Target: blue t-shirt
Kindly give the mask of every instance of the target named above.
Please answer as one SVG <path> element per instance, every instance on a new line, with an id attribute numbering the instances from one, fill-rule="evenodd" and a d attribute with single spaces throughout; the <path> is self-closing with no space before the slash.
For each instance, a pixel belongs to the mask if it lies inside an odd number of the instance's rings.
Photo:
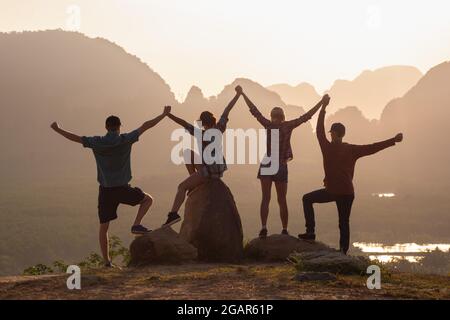
<path id="1" fill-rule="evenodd" d="M 109 132 L 104 136 L 82 137 L 82 143 L 84 147 L 92 149 L 96 160 L 97 168 L 97 179 L 101 186 L 106 187 L 114 187 L 127 185 L 132 178 L 130 160 L 132 144 L 138 141 L 139 137 L 139 130 L 138 129 L 126 134 L 118 134 L 118 132 Z"/>

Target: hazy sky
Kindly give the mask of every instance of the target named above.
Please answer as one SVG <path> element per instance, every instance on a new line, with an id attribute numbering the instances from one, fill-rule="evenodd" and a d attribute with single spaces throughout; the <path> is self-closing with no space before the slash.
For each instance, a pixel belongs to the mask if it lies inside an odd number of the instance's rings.
<path id="1" fill-rule="evenodd" d="M 267 85 L 282 82 L 296 84 L 305 81 L 312 83 L 320 91 L 326 89 L 338 78 L 352 79 L 363 70 L 394 64 L 414 65 L 424 72 L 436 64 L 450 59 L 450 1 L 446 0 L 341 0 L 316 0 L 312 1 L 288 0 L 74 0 L 0 0 L 0 31 L 40 30 L 45 29 L 74 29 L 93 37 L 104 37 L 120 45 L 146 62 L 167 81 L 178 98 L 182 98 L 193 84 L 200 86 L 206 95 L 216 94 L 236 77 L 246 77 Z"/>

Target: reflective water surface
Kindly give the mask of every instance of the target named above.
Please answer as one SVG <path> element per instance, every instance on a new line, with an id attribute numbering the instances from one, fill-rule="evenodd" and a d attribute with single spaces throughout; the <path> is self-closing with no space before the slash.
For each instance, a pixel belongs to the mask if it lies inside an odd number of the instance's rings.
<path id="1" fill-rule="evenodd" d="M 418 262 L 422 258 L 421 254 L 438 249 L 447 253 L 450 249 L 450 244 L 427 244 L 405 243 L 398 244 L 392 245 L 385 245 L 381 243 L 372 243 L 354 242 L 353 246 L 360 249 L 365 253 L 368 253 L 371 260 L 378 260 L 382 262 L 389 262 L 395 259 L 399 259 L 403 258 L 411 262 Z"/>

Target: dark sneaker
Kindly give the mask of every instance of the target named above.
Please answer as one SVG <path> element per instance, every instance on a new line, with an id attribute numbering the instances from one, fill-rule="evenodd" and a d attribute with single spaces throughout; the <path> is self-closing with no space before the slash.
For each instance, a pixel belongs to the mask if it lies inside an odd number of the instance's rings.
<path id="1" fill-rule="evenodd" d="M 181 221 L 181 217 L 175 212 L 170 212 L 168 215 L 167 221 L 161 226 L 164 227 L 168 227 L 180 221 Z"/>
<path id="2" fill-rule="evenodd" d="M 306 233 L 302 234 L 300 234 L 299 233 L 298 238 L 302 240 L 308 240 L 313 241 L 317 238 L 316 237 L 314 233 Z"/>
<path id="3" fill-rule="evenodd" d="M 132 225 L 131 232 L 133 234 L 140 235 L 149 233 L 153 230 L 148 229 L 145 227 L 141 225 L 134 225 L 133 227 Z"/>
<path id="4" fill-rule="evenodd" d="M 289 233 L 287 229 L 283 229 L 281 233 L 281 235 L 289 235 Z"/>
<path id="5" fill-rule="evenodd" d="M 262 239 L 267 237 L 268 232 L 266 228 L 263 228 L 259 233 L 259 238 L 263 238 Z"/>

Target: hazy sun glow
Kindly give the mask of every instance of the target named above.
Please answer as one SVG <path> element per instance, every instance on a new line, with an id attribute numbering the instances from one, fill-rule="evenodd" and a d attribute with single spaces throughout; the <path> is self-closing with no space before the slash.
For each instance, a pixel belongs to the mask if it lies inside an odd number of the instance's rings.
<path id="1" fill-rule="evenodd" d="M 79 9 L 79 25 L 75 24 L 77 30 L 93 37 L 103 37 L 115 42 L 145 61 L 167 81 L 178 98 L 182 98 L 193 83 L 202 88 L 207 95 L 216 94 L 236 77 L 247 77 L 266 85 L 281 82 L 296 84 L 305 81 L 312 83 L 320 91 L 327 89 L 338 78 L 352 79 L 365 69 L 372 69 L 392 64 L 414 65 L 424 72 L 436 64 L 449 59 L 450 55 L 450 2 L 446 0 L 423 1 L 355 0 L 339 1 L 261 0 L 257 1 L 165 0 L 38 0 L 34 1 L 14 0 L 2 0 L 0 14 L 0 32 L 49 29 L 73 29 L 74 25 L 69 23 L 74 11 L 67 8 L 74 6 Z"/>

